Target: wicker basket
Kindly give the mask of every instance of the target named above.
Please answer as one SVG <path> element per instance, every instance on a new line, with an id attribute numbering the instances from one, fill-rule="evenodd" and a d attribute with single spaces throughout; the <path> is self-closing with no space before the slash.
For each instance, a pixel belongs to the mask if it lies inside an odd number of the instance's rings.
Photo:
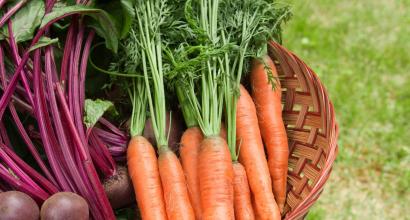
<path id="1" fill-rule="evenodd" d="M 291 52 L 275 42 L 269 43 L 269 54 L 276 63 L 280 78 L 282 89 L 283 116 L 289 141 L 290 155 L 289 157 L 288 188 L 284 219 L 288 220 L 299 219 L 303 219 L 306 215 L 309 209 L 318 198 L 330 174 L 332 166 L 337 154 L 337 148 L 338 126 L 336 122 L 333 106 L 326 91 L 316 75 L 304 62 Z"/>

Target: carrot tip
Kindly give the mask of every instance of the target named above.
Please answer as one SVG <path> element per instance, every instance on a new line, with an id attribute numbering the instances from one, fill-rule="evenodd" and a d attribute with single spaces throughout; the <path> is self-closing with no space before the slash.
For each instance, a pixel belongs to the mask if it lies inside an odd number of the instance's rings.
<path id="1" fill-rule="evenodd" d="M 279 204 L 280 213 L 283 214 L 284 210 L 284 204 Z"/>

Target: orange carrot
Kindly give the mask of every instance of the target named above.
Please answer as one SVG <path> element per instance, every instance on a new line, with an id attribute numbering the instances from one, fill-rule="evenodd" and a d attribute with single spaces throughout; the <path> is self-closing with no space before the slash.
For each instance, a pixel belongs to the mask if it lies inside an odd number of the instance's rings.
<path id="1" fill-rule="evenodd" d="M 238 146 L 240 150 L 239 155 L 239 160 L 245 168 L 248 178 L 250 188 L 254 199 L 253 204 L 254 202 L 255 213 L 259 219 L 280 219 L 280 213 L 273 194 L 271 180 L 262 140 L 258 124 L 256 109 L 251 97 L 246 89 L 241 84 L 240 89 L 240 96 L 237 103 L 237 112 L 236 116 L 237 128 L 236 132 L 238 141 Z"/>
<path id="2" fill-rule="evenodd" d="M 224 219 L 229 220 L 234 219 L 233 197 L 233 171 L 230 153 L 225 140 L 218 136 L 206 137 L 202 142 L 199 154 L 198 175 L 199 179 L 202 213 L 202 220 L 217 220 Z"/>
<path id="3" fill-rule="evenodd" d="M 204 138 L 202 132 L 199 127 L 194 126 L 187 129 L 183 134 L 181 139 L 180 156 L 181 163 L 186 179 L 191 204 L 194 210 L 196 219 L 201 219 L 201 204 L 199 187 L 198 170 L 198 155 L 200 150 L 200 146 L 203 139 Z M 223 123 L 222 122 L 220 136 L 226 140 L 226 131 Z"/>
<path id="4" fill-rule="evenodd" d="M 268 155 L 268 163 L 273 185 L 273 190 L 278 206 L 282 212 L 286 198 L 286 187 L 288 164 L 288 159 L 289 153 L 287 136 L 282 117 L 281 92 L 280 82 L 277 79 L 275 89 L 272 89 L 272 85 L 270 84 L 267 71 L 265 69 L 265 65 L 256 60 L 253 63 L 251 74 L 252 96 L 254 100 L 257 111 L 258 118 L 261 135 L 266 147 Z M 277 72 L 273 62 L 267 55 L 264 60 L 269 66 L 274 78 L 277 78 Z"/>
<path id="5" fill-rule="evenodd" d="M 185 174 L 189 196 L 190 198 L 191 204 L 194 210 L 196 219 L 201 219 L 201 206 L 199 185 L 198 174 L 198 156 L 200 148 L 201 143 L 203 139 L 202 132 L 199 127 L 194 126 L 187 129 L 183 134 L 181 140 L 180 154 L 181 164 Z"/>
<path id="6" fill-rule="evenodd" d="M 160 152 L 158 160 L 159 170 L 161 178 L 162 185 L 164 192 L 164 196 L 167 214 L 169 219 L 188 220 L 195 220 L 195 214 L 190 202 L 184 174 L 180 163 L 175 153 L 168 148 L 166 148 Z"/>
<path id="7" fill-rule="evenodd" d="M 141 217 L 145 220 L 166 220 L 167 216 L 165 208 L 165 205 L 159 172 L 156 154 L 152 145 L 143 136 L 133 136 L 128 145 L 127 155 L 128 169 L 133 185 L 136 196 L 137 203 L 141 213 Z"/>
<path id="8" fill-rule="evenodd" d="M 251 198 L 247 176 L 246 172 L 243 166 L 239 163 L 233 163 L 234 181 L 234 203 L 235 219 L 240 220 L 251 220 L 255 219 L 254 212 L 252 207 Z"/>

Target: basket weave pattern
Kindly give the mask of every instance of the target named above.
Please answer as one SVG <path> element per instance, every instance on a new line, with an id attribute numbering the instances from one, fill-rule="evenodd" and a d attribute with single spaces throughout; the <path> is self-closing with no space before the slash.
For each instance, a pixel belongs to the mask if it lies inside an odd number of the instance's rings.
<path id="1" fill-rule="evenodd" d="M 288 169 L 288 188 L 284 219 L 302 219 L 307 213 L 309 209 L 318 198 L 323 189 L 323 187 L 330 174 L 332 166 L 337 154 L 337 144 L 338 128 L 335 118 L 333 106 L 326 91 L 315 73 L 301 60 L 294 54 L 275 42 L 269 43 L 269 53 L 275 62 L 277 67 L 282 88 L 283 117 L 285 124 L 288 137 L 290 151 Z"/>

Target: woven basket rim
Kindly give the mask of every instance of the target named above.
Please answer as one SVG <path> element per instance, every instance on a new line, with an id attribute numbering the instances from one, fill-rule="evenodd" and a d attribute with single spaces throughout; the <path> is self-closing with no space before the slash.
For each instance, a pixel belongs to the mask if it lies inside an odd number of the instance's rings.
<path id="1" fill-rule="evenodd" d="M 277 54 L 272 57 L 278 59 L 277 55 L 279 54 L 283 55 L 282 59 L 285 57 L 289 59 L 283 59 L 290 65 L 288 62 L 296 62 L 302 70 L 306 79 L 313 83 L 316 94 L 321 101 L 320 103 L 324 103 L 324 106 L 319 106 L 323 113 L 327 120 L 325 120 L 327 131 L 326 133 L 329 140 L 329 150 L 323 167 L 320 171 L 320 176 L 312 187 L 312 189 L 308 195 L 294 208 L 285 215 L 284 219 L 298 219 L 302 218 L 306 215 L 310 208 L 319 197 L 323 189 L 324 185 L 329 177 L 337 154 L 338 148 L 337 142 L 339 131 L 338 124 L 336 120 L 334 108 L 327 91 L 317 75 L 307 64 L 296 55 L 281 45 L 273 41 L 269 42 L 269 50 Z M 279 61 L 279 65 L 282 65 Z"/>

